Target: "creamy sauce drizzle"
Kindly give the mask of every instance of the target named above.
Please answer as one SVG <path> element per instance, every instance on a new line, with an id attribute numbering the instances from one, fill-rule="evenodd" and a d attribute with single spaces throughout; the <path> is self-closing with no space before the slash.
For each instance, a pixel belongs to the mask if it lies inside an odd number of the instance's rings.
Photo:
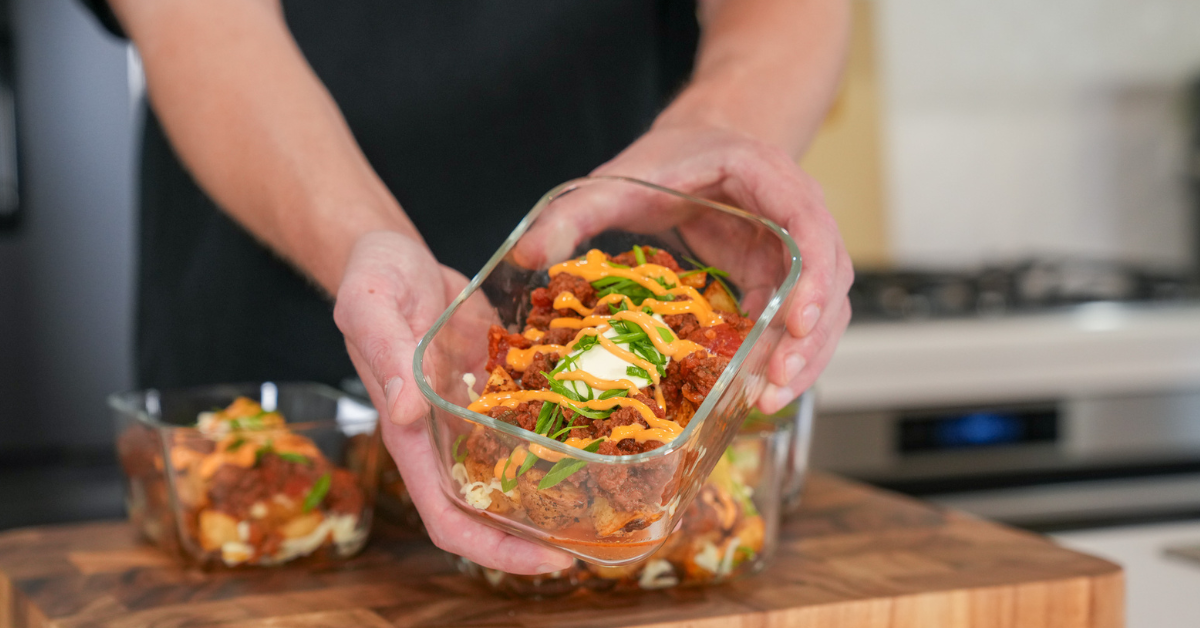
<path id="1" fill-rule="evenodd" d="M 552 266 L 548 271 L 551 278 L 563 272 L 583 278 L 591 282 L 607 277 L 618 277 L 632 280 L 647 289 L 656 296 L 670 295 L 686 295 L 696 303 L 686 310 L 695 315 L 703 326 L 711 326 L 724 322 L 696 289 L 682 284 L 678 276 L 668 268 L 653 264 L 643 264 L 633 268 L 617 268 L 606 263 L 606 257 L 603 252 L 593 249 L 587 253 L 583 260 L 570 260 Z M 659 278 L 677 287 L 666 289 L 654 279 Z"/>

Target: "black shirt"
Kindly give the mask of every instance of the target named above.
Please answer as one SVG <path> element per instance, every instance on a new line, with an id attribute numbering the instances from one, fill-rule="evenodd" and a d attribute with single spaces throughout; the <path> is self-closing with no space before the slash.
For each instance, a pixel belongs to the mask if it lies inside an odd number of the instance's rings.
<path id="1" fill-rule="evenodd" d="M 440 261 L 469 275 L 477 271 L 541 194 L 564 180 L 584 175 L 619 152 L 641 133 L 690 72 L 697 36 L 694 4 L 685 0 L 284 0 L 286 20 L 307 59 L 337 101 L 367 158 L 422 233 Z M 136 356 L 139 385 L 162 387 L 258 380 L 314 380 L 335 384 L 353 372 L 327 298 L 217 209 L 180 164 L 152 112 L 147 117 L 142 151 Z M 101 0 L 86 0 L 114 33 L 120 31 Z"/>

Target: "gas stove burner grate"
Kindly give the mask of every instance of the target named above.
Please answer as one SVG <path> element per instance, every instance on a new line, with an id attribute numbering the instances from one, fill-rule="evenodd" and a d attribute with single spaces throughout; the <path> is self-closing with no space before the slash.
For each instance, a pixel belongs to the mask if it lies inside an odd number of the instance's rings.
<path id="1" fill-rule="evenodd" d="M 986 267 L 976 272 L 909 270 L 887 271 L 858 271 L 850 295 L 855 322 L 984 317 L 1037 312 L 1092 302 L 1150 303 L 1200 301 L 1200 277 L 1109 262 L 1072 260 L 1068 261 L 1031 260 L 1011 265 Z"/>

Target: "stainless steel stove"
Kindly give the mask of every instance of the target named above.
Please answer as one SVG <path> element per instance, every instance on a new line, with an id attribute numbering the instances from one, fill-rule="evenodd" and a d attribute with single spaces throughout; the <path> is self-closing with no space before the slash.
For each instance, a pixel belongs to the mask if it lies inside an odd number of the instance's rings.
<path id="1" fill-rule="evenodd" d="M 1036 261 L 969 272 L 861 272 L 851 293 L 855 319 L 817 386 L 818 417 L 812 454 L 815 465 L 1017 523 L 1047 527 L 1200 511 L 1200 282 L 1196 277 L 1106 263 Z"/>

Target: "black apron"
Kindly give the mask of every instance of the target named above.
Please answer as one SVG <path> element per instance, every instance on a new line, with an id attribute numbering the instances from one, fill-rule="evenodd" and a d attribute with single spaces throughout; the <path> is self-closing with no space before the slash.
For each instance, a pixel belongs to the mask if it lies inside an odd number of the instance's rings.
<path id="1" fill-rule="evenodd" d="M 584 175 L 619 152 L 646 130 L 659 110 L 690 73 L 697 37 L 694 3 L 684 0 L 284 0 L 286 19 L 307 59 L 337 101 L 367 158 L 419 229 L 439 260 L 469 276 L 477 271 L 542 193 L 564 180 Z M 140 257 L 137 311 L 137 375 L 140 386 L 168 387 L 261 380 L 311 380 L 334 384 L 354 373 L 332 315 L 332 303 L 312 285 L 218 210 L 181 166 L 152 113 L 145 127 L 141 170 Z"/>

